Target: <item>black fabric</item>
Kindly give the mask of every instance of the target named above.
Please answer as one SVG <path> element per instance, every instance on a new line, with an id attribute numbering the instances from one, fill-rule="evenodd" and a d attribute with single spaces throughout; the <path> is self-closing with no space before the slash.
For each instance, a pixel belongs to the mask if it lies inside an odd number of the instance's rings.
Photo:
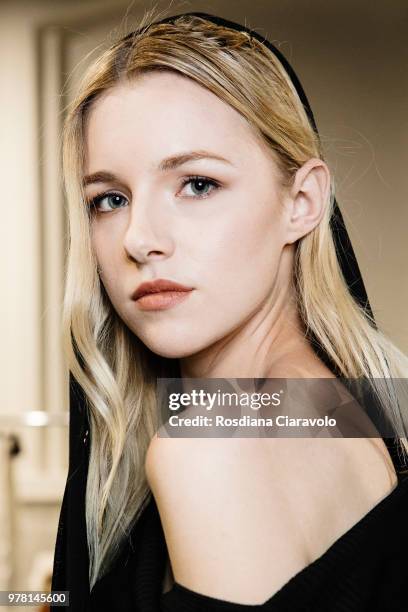
<path id="1" fill-rule="evenodd" d="M 69 469 L 61 508 L 55 548 L 52 584 L 52 590 L 70 590 L 70 610 L 77 612 L 85 611 L 89 594 L 89 587 L 88 570 L 89 562 L 86 531 L 85 512 L 85 496 L 89 457 L 89 425 L 83 390 L 78 384 L 70 373 L 70 410 L 69 433 Z"/>
<path id="2" fill-rule="evenodd" d="M 52 590 L 70 590 L 70 610 L 77 612 L 103 609 L 120 612 L 164 612 L 210 610 L 243 610 L 248 607 L 234 607 L 195 595 L 179 585 L 175 585 L 171 592 L 162 597 L 161 584 L 167 551 L 156 505 L 153 497 L 134 527 L 130 538 L 110 572 L 96 584 L 91 597 L 89 596 L 88 557 L 85 521 L 85 494 L 89 455 L 89 425 L 84 393 L 70 374 L 70 426 L 69 471 L 61 511 L 55 550 Z M 277 594 L 262 610 L 307 610 L 320 611 L 401 610 L 387 600 L 386 592 L 395 586 L 394 600 L 401 593 L 401 573 L 397 568 L 398 551 L 408 544 L 404 510 L 407 506 L 408 487 L 406 480 L 366 518 L 345 538 L 340 540 L 332 552 L 324 556 L 324 563 L 310 566 L 287 587 L 285 593 Z M 354 298 L 372 317 L 372 313 L 358 264 L 339 208 L 336 201 L 331 226 L 342 271 Z M 246 32 L 268 46 L 281 61 L 291 78 L 306 110 L 312 125 L 317 130 L 312 111 L 299 80 L 284 56 L 267 40 L 245 26 L 203 12 L 186 13 L 205 18 L 218 24 Z M 397 456 L 390 440 L 386 441 L 397 467 Z M 177 15 L 160 20 L 157 24 L 174 20 Z M 327 355 L 322 355 L 326 362 L 330 365 Z"/>

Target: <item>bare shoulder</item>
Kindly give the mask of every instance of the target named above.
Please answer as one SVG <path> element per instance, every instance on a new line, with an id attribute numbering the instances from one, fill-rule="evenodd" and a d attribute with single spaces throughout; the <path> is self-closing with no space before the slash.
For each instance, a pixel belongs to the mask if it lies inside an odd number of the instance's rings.
<path id="1" fill-rule="evenodd" d="M 177 438 L 161 436 L 156 434 L 151 440 L 146 454 L 145 465 L 146 477 L 154 495 L 163 499 L 168 500 L 173 491 L 178 498 L 192 503 L 201 497 L 206 498 L 209 493 L 217 489 L 219 481 L 228 473 L 232 476 L 233 471 L 238 471 L 239 461 L 244 444 L 242 439 L 198 438 Z"/>
<path id="2" fill-rule="evenodd" d="M 294 527 L 296 520 L 292 512 L 288 512 L 288 501 L 285 495 L 276 494 L 283 480 L 278 476 L 279 466 L 271 470 L 269 445 L 260 439 L 228 438 L 172 439 L 155 437 L 150 444 L 146 458 L 146 475 L 157 504 L 164 532 L 175 581 L 196 592 L 232 602 L 251 605 L 264 603 L 292 576 L 305 567 L 310 561 L 307 545 Z"/>
<path id="3" fill-rule="evenodd" d="M 264 603 L 291 578 L 326 551 L 330 545 L 370 511 L 396 485 L 396 475 L 383 440 L 335 439 L 183 438 L 162 438 L 156 435 L 151 441 L 146 457 L 146 475 L 159 511 L 175 581 L 196 592 L 232 602 L 250 605 Z"/>
<path id="4" fill-rule="evenodd" d="M 354 472 L 367 492 L 380 498 L 388 493 L 394 488 L 397 483 L 398 479 L 394 465 L 386 445 L 381 437 L 376 438 L 356 438 L 339 440 L 346 446 L 347 443 L 351 459 L 354 463 Z"/>

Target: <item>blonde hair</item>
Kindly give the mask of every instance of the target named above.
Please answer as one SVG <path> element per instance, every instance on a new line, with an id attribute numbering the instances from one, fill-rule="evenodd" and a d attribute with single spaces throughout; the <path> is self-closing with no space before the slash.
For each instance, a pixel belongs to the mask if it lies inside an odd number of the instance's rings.
<path id="1" fill-rule="evenodd" d="M 148 445 L 158 426 L 156 399 L 156 376 L 179 376 L 178 362 L 155 355 L 129 330 L 114 310 L 99 279 L 96 260 L 91 246 L 90 225 L 82 184 L 84 161 L 84 128 L 87 112 L 104 92 L 145 72 L 156 70 L 170 70 L 191 79 L 213 93 L 240 113 L 270 149 L 284 176 L 290 178 L 311 157 L 323 157 L 320 141 L 312 127 L 292 82 L 278 59 L 267 47 L 245 33 L 220 26 L 197 16 L 180 16 L 171 23 L 154 24 L 148 13 L 137 31 L 113 44 L 88 70 L 66 118 L 63 136 L 63 168 L 69 215 L 70 238 L 63 313 L 64 347 L 71 372 L 84 390 L 91 426 L 91 443 L 86 495 L 86 518 L 90 563 L 90 588 L 108 570 L 132 526 L 149 500 L 150 492 L 144 471 L 144 459 Z M 407 419 L 388 390 L 376 385 L 376 379 L 407 378 L 408 358 L 376 328 L 373 319 L 353 298 L 341 271 L 330 226 L 333 204 L 333 189 L 321 223 L 297 243 L 294 271 L 299 312 L 307 333 L 315 338 L 341 375 L 348 378 L 366 377 L 371 380 L 384 411 L 396 429 L 405 431 Z M 401 447 L 408 445 L 404 436 Z"/>

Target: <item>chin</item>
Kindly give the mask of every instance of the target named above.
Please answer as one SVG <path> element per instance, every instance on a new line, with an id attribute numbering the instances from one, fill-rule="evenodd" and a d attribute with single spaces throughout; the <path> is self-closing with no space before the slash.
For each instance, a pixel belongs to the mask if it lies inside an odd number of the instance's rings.
<path id="1" fill-rule="evenodd" d="M 166 344 L 160 343 L 145 342 L 141 339 L 145 346 L 151 350 L 154 353 L 159 356 L 166 358 L 173 359 L 178 359 L 193 355 L 196 351 L 192 349 L 189 349 L 184 346 L 178 346 L 177 343 Z"/>
<path id="2" fill-rule="evenodd" d="M 185 329 L 184 334 L 180 333 L 162 334 L 152 334 L 147 336 L 143 334 L 137 334 L 142 343 L 152 352 L 159 356 L 171 359 L 178 359 L 191 356 L 208 346 L 209 342 L 200 341 L 196 338 L 197 334 L 190 330 L 187 334 Z"/>
<path id="3" fill-rule="evenodd" d="M 173 349 L 173 351 L 169 346 L 168 350 L 164 349 L 157 349 L 149 347 L 152 352 L 161 357 L 169 359 L 180 359 L 184 357 L 186 357 L 191 353 L 187 353 L 181 350 L 178 351 Z"/>

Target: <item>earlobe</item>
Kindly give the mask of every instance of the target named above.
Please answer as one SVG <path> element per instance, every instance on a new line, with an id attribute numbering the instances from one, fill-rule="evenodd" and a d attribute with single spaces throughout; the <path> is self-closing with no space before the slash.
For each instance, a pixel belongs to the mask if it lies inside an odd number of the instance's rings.
<path id="1" fill-rule="evenodd" d="M 323 216 L 329 202 L 330 192 L 330 173 L 326 164 L 321 160 L 317 158 L 309 159 L 297 172 L 291 189 L 290 202 L 290 208 L 287 244 L 292 243 L 309 233 L 318 226 Z"/>

